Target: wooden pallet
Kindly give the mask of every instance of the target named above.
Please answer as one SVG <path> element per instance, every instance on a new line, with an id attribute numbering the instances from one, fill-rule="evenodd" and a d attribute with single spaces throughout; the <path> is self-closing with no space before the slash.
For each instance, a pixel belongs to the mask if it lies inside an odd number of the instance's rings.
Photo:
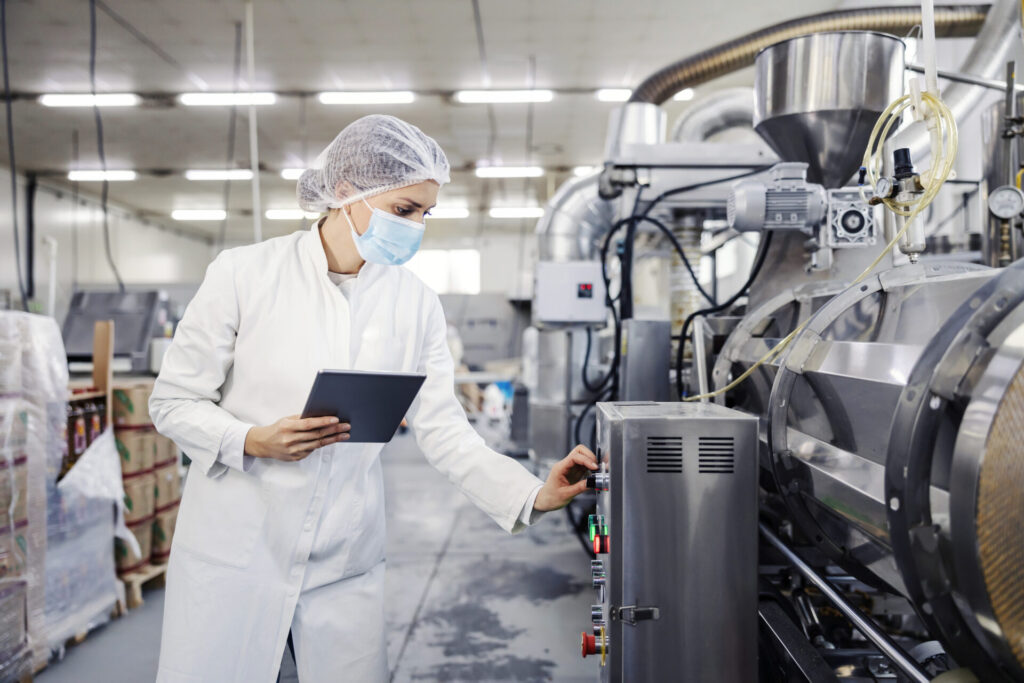
<path id="1" fill-rule="evenodd" d="M 127 608 L 132 610 L 143 605 L 142 591 L 144 586 L 151 588 L 163 587 L 167 564 L 156 565 L 150 564 L 119 577 L 125 586 Z"/>

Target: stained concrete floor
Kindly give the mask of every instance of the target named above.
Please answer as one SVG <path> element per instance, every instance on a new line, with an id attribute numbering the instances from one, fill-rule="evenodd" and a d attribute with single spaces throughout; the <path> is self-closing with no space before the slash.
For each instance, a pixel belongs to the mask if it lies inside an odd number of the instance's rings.
<path id="1" fill-rule="evenodd" d="M 427 464 L 410 436 L 398 436 L 382 454 L 387 495 L 388 530 L 387 577 L 388 656 L 392 682 L 520 681 L 591 682 L 597 679 L 597 662 L 580 660 L 579 634 L 588 624 L 592 592 L 585 580 L 589 575 L 589 560 L 571 534 L 563 513 L 549 514 L 524 534 L 508 536 Z M 136 683 L 155 679 L 163 601 L 163 590 L 151 590 L 145 594 L 146 604 L 91 634 L 84 643 L 69 650 L 62 662 L 50 665 L 37 679 L 43 683 Z M 298 681 L 287 653 L 282 666 L 282 683 Z"/>

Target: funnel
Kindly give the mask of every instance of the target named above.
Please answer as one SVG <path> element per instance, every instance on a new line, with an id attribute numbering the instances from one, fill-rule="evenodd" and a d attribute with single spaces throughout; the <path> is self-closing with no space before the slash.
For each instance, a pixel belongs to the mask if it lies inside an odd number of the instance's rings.
<path id="1" fill-rule="evenodd" d="M 780 42 L 761 51 L 755 60 L 755 130 L 776 152 L 783 161 L 808 163 L 807 179 L 830 188 L 841 187 L 859 168 L 873 127 L 887 106 L 903 94 L 904 57 L 905 47 L 901 39 L 887 34 L 863 31 L 843 31 L 808 35 Z"/>

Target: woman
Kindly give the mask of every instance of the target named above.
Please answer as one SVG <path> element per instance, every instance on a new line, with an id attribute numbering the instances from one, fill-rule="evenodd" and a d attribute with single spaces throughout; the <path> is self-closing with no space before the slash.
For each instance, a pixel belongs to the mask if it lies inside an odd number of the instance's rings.
<path id="1" fill-rule="evenodd" d="M 157 429 L 177 442 L 191 459 L 168 570 L 158 681 L 274 681 L 288 636 L 292 637 L 301 681 L 383 681 L 387 674 L 383 614 L 384 545 L 385 523 L 379 444 L 347 444 L 349 426 L 331 418 L 301 419 L 293 414 L 303 404 L 317 371 L 328 368 L 426 373 L 426 381 L 406 417 L 428 461 L 502 527 L 513 533 L 531 524 L 539 513 L 563 507 L 586 487 L 585 474 L 597 465 L 593 454 L 581 446 L 557 464 L 543 483 L 516 462 L 487 448 L 468 423 L 455 397 L 445 321 L 438 296 L 401 265 L 414 254 L 422 238 L 424 219 L 449 175 L 449 164 L 437 143 L 410 124 L 389 116 L 368 116 L 345 128 L 298 181 L 298 201 L 305 210 L 328 213 L 311 230 L 224 252 L 217 256 L 179 325 L 152 394 L 150 409 Z"/>

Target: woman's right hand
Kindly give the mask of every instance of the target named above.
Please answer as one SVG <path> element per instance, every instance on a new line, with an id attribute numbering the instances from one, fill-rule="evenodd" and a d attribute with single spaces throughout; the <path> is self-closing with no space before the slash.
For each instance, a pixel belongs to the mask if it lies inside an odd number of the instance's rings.
<path id="1" fill-rule="evenodd" d="M 252 427 L 245 437 L 245 453 L 254 457 L 275 459 L 285 461 L 298 461 L 304 459 L 317 448 L 349 440 L 350 423 L 341 423 L 337 417 L 303 418 L 297 415 L 282 418 L 271 425 Z"/>

